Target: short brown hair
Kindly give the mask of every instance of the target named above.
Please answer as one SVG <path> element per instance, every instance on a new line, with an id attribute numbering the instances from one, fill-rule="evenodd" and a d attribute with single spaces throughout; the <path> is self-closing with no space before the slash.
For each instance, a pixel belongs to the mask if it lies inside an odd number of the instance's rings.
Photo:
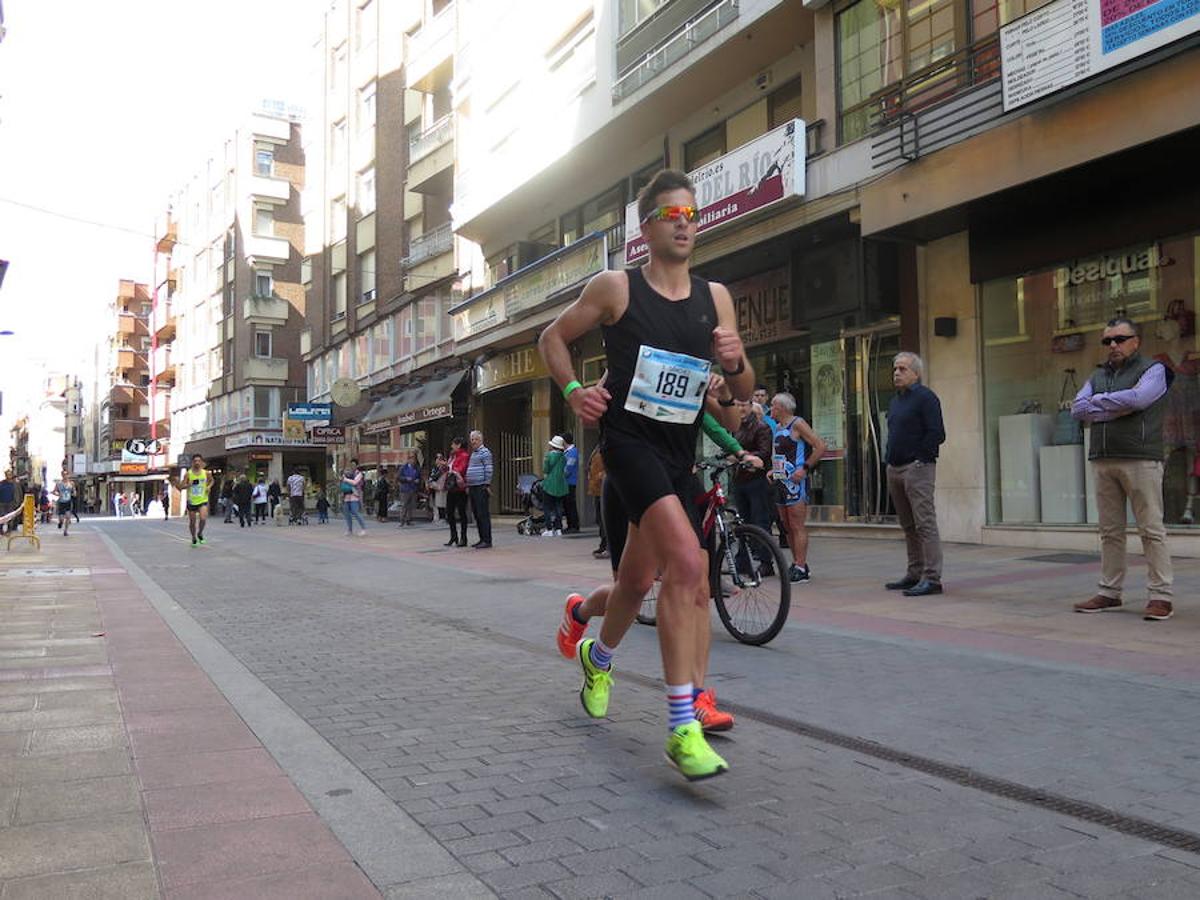
<path id="1" fill-rule="evenodd" d="M 684 173 L 678 170 L 670 169 L 662 169 L 657 172 L 649 183 L 642 188 L 637 197 L 639 222 L 643 222 L 656 206 L 657 197 L 663 193 L 681 189 L 685 189 L 695 195 L 695 188 L 691 179 Z"/>

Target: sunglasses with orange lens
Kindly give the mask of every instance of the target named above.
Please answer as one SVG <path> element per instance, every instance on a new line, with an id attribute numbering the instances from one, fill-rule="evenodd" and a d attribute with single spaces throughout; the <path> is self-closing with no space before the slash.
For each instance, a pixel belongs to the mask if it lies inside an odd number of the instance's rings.
<path id="1" fill-rule="evenodd" d="M 697 222 L 699 217 L 698 207 L 687 205 L 664 205 L 653 210 L 641 221 L 645 222 L 654 221 L 673 221 L 681 217 L 688 222 Z"/>

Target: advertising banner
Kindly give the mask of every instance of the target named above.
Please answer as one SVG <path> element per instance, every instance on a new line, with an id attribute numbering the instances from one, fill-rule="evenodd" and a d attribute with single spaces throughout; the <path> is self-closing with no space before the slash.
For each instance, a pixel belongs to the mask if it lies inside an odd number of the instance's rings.
<path id="1" fill-rule="evenodd" d="M 1001 30 L 1003 106 L 1006 112 L 1175 41 L 1200 30 L 1200 0 L 1056 0 L 1007 24 Z"/>
<path id="2" fill-rule="evenodd" d="M 805 190 L 805 121 L 795 119 L 689 173 L 696 189 L 696 198 L 700 213 L 698 235 L 784 200 L 802 196 Z M 626 208 L 625 252 L 627 265 L 648 256 L 641 236 L 637 202 L 632 202 Z"/>
<path id="3" fill-rule="evenodd" d="M 287 419 L 298 421 L 322 421 L 329 420 L 332 416 L 332 403 L 288 403 Z"/>
<path id="4" fill-rule="evenodd" d="M 843 377 L 844 369 L 841 340 L 836 340 L 818 344 L 813 344 L 811 348 L 812 414 L 813 420 L 811 424 L 814 430 L 826 443 L 829 450 L 841 450 L 844 445 L 844 425 L 845 407 Z"/>

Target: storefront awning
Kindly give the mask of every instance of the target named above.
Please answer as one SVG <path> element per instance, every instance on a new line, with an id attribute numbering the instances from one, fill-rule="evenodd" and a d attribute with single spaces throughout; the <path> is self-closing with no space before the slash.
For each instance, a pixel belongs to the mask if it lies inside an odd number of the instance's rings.
<path id="1" fill-rule="evenodd" d="M 406 389 L 395 395 L 383 398 L 375 402 L 363 419 L 365 433 L 371 434 L 397 427 L 411 426 L 438 419 L 452 417 L 452 395 L 467 372 L 461 371 Z"/>

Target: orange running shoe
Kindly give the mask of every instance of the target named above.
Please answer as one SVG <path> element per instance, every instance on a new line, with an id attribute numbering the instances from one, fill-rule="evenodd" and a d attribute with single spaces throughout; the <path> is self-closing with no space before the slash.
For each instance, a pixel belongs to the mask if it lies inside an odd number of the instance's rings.
<path id="1" fill-rule="evenodd" d="M 585 599 L 581 594 L 571 594 L 567 598 L 561 623 L 556 636 L 558 649 L 565 659 L 574 659 L 576 654 L 575 647 L 584 636 L 588 625 L 577 622 L 573 614 L 575 608 L 582 604 Z"/>
<path id="2" fill-rule="evenodd" d="M 717 709 L 714 690 L 708 689 L 701 692 L 694 702 L 694 716 L 700 723 L 704 732 L 719 732 L 726 731 L 732 728 L 734 724 L 734 715 Z"/>

